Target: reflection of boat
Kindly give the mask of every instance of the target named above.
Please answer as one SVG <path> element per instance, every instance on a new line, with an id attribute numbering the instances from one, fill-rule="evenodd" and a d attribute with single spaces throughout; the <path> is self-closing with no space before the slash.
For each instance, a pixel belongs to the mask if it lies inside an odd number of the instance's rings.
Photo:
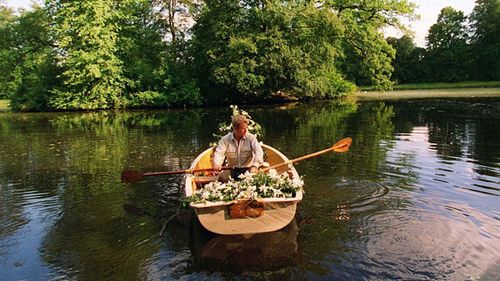
<path id="1" fill-rule="evenodd" d="M 248 234 L 268 232 L 279 230 L 287 225 L 291 222 L 295 215 L 297 203 L 302 200 L 302 191 L 299 191 L 294 198 L 269 198 L 259 199 L 258 204 L 260 209 L 256 215 L 235 218 L 230 212 L 231 206 L 236 207 L 234 202 L 210 202 L 198 204 L 191 204 L 201 224 L 209 231 L 219 234 Z M 205 183 L 215 180 L 216 177 L 198 174 L 188 174 L 185 179 L 185 192 L 186 196 L 190 196 Z M 288 161 L 288 158 L 277 150 L 267 145 L 261 145 L 266 155 L 266 160 L 271 166 Z M 203 169 L 212 167 L 212 163 L 211 159 L 214 149 L 210 148 L 200 154 L 193 162 L 190 169 Z M 276 168 L 278 173 L 289 172 L 294 178 L 299 177 L 295 168 L 284 165 Z"/>
<path id="2" fill-rule="evenodd" d="M 298 233 L 298 227 L 294 218 L 290 224 L 279 230 L 272 232 L 255 234 L 248 237 L 244 235 L 214 235 L 200 229 L 195 228 L 200 227 L 198 222 L 194 222 L 192 250 L 194 261 L 194 266 L 204 270 L 217 271 L 241 272 L 271 270 L 276 270 L 287 267 L 297 265 L 299 260 L 298 245 L 297 241 Z"/>

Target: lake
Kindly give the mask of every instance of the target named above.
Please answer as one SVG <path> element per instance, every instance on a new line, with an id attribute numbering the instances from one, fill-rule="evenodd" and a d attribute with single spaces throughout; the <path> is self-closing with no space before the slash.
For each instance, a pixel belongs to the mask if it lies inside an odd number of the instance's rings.
<path id="1" fill-rule="evenodd" d="M 353 140 L 349 153 L 329 153 L 295 165 L 305 182 L 305 194 L 293 222 L 281 231 L 248 237 L 215 235 L 203 230 L 189 209 L 178 209 L 182 202 L 182 175 L 151 177 L 138 183 L 126 184 L 120 182 L 120 173 L 124 168 L 148 171 L 187 169 L 194 158 L 214 141 L 219 123 L 230 120 L 230 108 L 142 111 L 112 111 L 65 113 L 0 113 L 0 280 L 199 280 L 374 280 L 387 279 L 412 280 L 500 280 L 500 98 L 488 98 L 407 100 L 395 101 L 352 101 L 242 107 L 266 130 L 261 140 L 293 158 L 327 148 L 342 138 L 350 136 Z M 162 236 L 158 235 L 167 220 Z"/>

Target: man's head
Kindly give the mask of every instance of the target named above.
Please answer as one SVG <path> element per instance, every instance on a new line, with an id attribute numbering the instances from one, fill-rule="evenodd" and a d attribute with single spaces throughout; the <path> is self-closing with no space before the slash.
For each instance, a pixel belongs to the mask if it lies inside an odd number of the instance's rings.
<path id="1" fill-rule="evenodd" d="M 234 137 L 238 140 L 242 138 L 247 132 L 248 123 L 248 119 L 245 116 L 241 115 L 237 115 L 232 117 L 232 125 Z"/>

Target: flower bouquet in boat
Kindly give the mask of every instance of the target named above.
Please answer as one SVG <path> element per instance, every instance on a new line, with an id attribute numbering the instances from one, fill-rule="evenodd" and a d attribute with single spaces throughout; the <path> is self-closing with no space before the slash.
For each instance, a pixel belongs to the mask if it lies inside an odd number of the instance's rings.
<path id="1" fill-rule="evenodd" d="M 238 179 L 231 179 L 227 182 L 212 181 L 206 184 L 201 188 L 195 191 L 193 195 L 187 197 L 187 201 L 190 202 L 190 206 L 196 208 L 209 207 L 217 205 L 227 205 L 235 203 L 242 200 L 245 201 L 252 200 L 260 202 L 300 201 L 302 197 L 304 182 L 300 177 L 291 179 L 288 173 L 283 173 L 279 174 L 275 169 L 271 169 L 267 172 L 261 171 L 255 174 L 249 172 L 239 175 Z"/>

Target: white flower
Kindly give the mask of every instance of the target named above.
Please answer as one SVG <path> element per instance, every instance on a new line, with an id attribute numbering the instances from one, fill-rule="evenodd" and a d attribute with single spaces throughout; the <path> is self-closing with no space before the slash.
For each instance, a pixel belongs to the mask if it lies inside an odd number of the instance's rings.
<path id="1" fill-rule="evenodd" d="M 272 178 L 275 178 L 279 176 L 276 170 L 275 169 L 271 169 L 268 171 L 268 175 Z"/>
<path id="2" fill-rule="evenodd" d="M 210 191 L 209 190 L 205 190 L 202 194 L 202 198 L 204 199 L 208 199 L 210 195 Z"/>
<path id="3" fill-rule="evenodd" d="M 298 188 L 299 188 L 303 187 L 304 183 L 302 179 L 298 178 L 294 178 L 293 180 L 292 178 L 292 183 L 293 187 Z"/>
<path id="4" fill-rule="evenodd" d="M 239 175 L 238 178 L 244 180 L 249 180 L 253 177 L 253 173 L 252 173 L 248 171 L 247 171 L 244 173 Z"/>
<path id="5" fill-rule="evenodd" d="M 277 170 L 271 169 L 268 174 L 261 172 L 254 174 L 247 172 L 239 176 L 239 181 L 231 179 L 227 183 L 216 182 L 212 182 L 205 185 L 205 187 L 197 191 L 197 194 L 201 197 L 200 201 L 206 201 L 210 198 L 211 201 L 229 201 L 237 199 L 254 199 L 259 197 L 264 198 L 274 197 L 275 198 L 289 198 L 297 191 L 302 190 L 304 183 L 301 178 L 296 178 L 290 179 L 287 173 L 278 174 Z M 281 189 L 286 189 L 286 192 L 285 192 Z"/>

